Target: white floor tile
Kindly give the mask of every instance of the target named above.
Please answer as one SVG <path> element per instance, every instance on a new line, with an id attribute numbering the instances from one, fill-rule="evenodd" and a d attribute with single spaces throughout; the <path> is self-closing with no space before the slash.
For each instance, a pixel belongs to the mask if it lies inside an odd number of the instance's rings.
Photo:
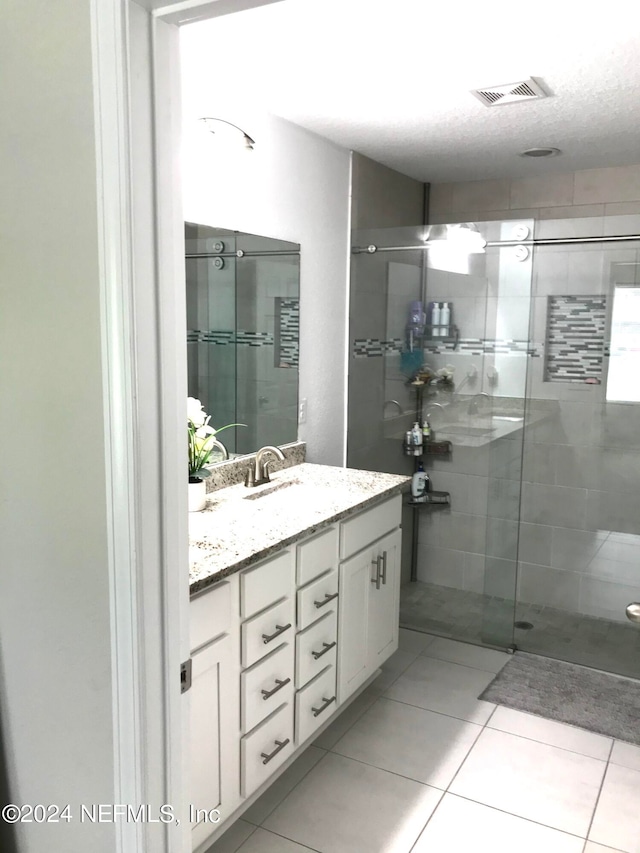
<path id="1" fill-rule="evenodd" d="M 336 720 L 323 731 L 315 740 L 313 745 L 326 750 L 331 749 L 354 723 L 382 694 L 382 690 L 376 687 L 375 682 L 365 690 L 345 709 L 339 715 Z"/>
<path id="2" fill-rule="evenodd" d="M 301 845 L 266 830 L 259 828 L 239 849 L 238 853 L 309 853 L 310 848 Z"/>
<path id="3" fill-rule="evenodd" d="M 620 741 L 615 740 L 610 760 L 612 763 L 640 771 L 640 747 Z"/>
<path id="4" fill-rule="evenodd" d="M 385 693 L 387 697 L 426 709 L 446 714 L 483 725 L 492 713 L 495 705 L 476 699 L 494 677 L 493 673 L 486 672 L 449 662 L 421 656 L 417 658 Z"/>
<path id="5" fill-rule="evenodd" d="M 369 709 L 336 745 L 333 751 L 343 755 L 441 789 L 446 789 L 481 731 L 481 726 L 409 705 L 382 698 Z"/>
<path id="6" fill-rule="evenodd" d="M 586 845 L 584 849 L 584 853 L 624 853 L 624 851 L 615 850 L 614 848 L 607 847 L 593 842 L 587 841 Z"/>
<path id="7" fill-rule="evenodd" d="M 419 654 L 425 650 L 435 639 L 433 635 L 428 634 L 418 631 L 401 628 L 399 630 L 399 648 L 404 651 L 411 652 Z"/>
<path id="8" fill-rule="evenodd" d="M 236 853 L 245 841 L 255 830 L 255 826 L 239 818 L 230 826 L 220 838 L 207 851 L 207 853 Z"/>
<path id="9" fill-rule="evenodd" d="M 266 828 L 322 853 L 408 853 L 437 804 L 442 794 L 438 790 L 330 752 L 320 761 L 265 822 Z"/>
<path id="10" fill-rule="evenodd" d="M 514 853 L 542 853 L 582 853 L 584 840 L 580 838 L 446 793 L 411 853 Z"/>
<path id="11" fill-rule="evenodd" d="M 601 760 L 607 761 L 611 749 L 612 739 L 572 726 L 501 706 L 498 706 L 488 723 L 488 727 L 562 748 Z"/>
<path id="12" fill-rule="evenodd" d="M 327 752 L 314 746 L 309 746 L 291 766 L 276 780 L 270 786 L 243 814 L 243 819 L 254 825 L 261 825 L 266 818 L 297 784 Z"/>
<path id="13" fill-rule="evenodd" d="M 591 829 L 589 833 L 589 839 L 595 842 L 631 853 L 640 853 L 640 771 L 613 764 L 609 764 Z"/>
<path id="14" fill-rule="evenodd" d="M 555 747 L 487 728 L 481 734 L 451 786 L 450 791 L 470 799 L 565 832 L 586 837 L 606 766 L 605 762 Z"/>
<path id="15" fill-rule="evenodd" d="M 408 667 L 416 658 L 417 654 L 413 652 L 409 652 L 399 649 L 382 665 L 382 672 L 373 683 L 377 689 L 384 690 L 391 686 L 395 681 Z"/>
<path id="16" fill-rule="evenodd" d="M 494 673 L 498 673 L 511 657 L 508 653 L 485 648 L 467 643 L 436 637 L 422 653 L 426 656 L 449 661 L 467 666 Z"/>

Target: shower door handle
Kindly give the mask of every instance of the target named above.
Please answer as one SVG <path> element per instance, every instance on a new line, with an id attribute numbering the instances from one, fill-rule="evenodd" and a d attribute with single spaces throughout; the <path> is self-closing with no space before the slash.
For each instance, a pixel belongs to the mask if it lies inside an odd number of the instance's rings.
<path id="1" fill-rule="evenodd" d="M 626 611 L 626 615 L 628 619 L 632 622 L 636 623 L 640 623 L 640 602 L 632 602 L 627 606 Z"/>

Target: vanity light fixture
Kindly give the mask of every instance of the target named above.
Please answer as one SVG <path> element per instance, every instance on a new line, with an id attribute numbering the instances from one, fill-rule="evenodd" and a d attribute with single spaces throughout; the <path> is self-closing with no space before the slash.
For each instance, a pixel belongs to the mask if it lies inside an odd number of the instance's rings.
<path id="1" fill-rule="evenodd" d="M 247 150 L 253 150 L 255 144 L 255 140 L 239 127 L 236 125 L 226 120 L 212 117 L 204 117 L 199 119 L 208 131 L 214 134 L 220 129 L 215 125 L 220 124 L 229 126 L 239 132 L 243 137 L 242 141 L 244 146 Z"/>

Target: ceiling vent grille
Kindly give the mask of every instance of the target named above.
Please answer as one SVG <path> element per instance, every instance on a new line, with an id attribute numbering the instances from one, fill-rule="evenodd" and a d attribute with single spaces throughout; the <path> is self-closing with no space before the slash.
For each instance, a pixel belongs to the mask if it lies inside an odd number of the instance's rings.
<path id="1" fill-rule="evenodd" d="M 531 78 L 524 81 L 472 90 L 471 93 L 486 106 L 492 106 L 522 101 L 537 100 L 547 97 L 547 93 Z"/>

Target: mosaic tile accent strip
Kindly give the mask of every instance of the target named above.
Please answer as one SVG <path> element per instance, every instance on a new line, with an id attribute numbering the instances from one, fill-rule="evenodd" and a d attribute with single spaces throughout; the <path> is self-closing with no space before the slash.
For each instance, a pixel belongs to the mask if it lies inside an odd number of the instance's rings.
<path id="1" fill-rule="evenodd" d="M 298 368 L 299 362 L 299 298 L 275 297 L 276 316 L 275 327 L 275 344 L 274 363 L 276 367 Z"/>
<path id="2" fill-rule="evenodd" d="M 436 354 L 446 354 L 454 351 L 466 355 L 503 354 L 534 354 L 528 341 L 519 341 L 483 339 L 462 339 L 458 341 L 457 345 L 452 341 L 445 343 L 439 343 L 432 340 L 425 341 L 423 348 L 425 353 Z M 399 338 L 387 340 L 368 338 L 366 339 L 355 339 L 353 343 L 353 356 L 357 358 L 364 357 L 377 357 L 389 354 L 402 352 L 404 347 L 404 341 Z"/>
<path id="3" fill-rule="evenodd" d="M 258 332 L 238 330 L 237 333 L 231 331 L 201 330 L 188 330 L 187 335 L 187 343 L 204 343 L 218 345 L 247 345 L 252 347 L 263 346 L 274 346 L 274 336 L 268 332 Z"/>
<path id="4" fill-rule="evenodd" d="M 599 380 L 602 374 L 605 350 L 606 296 L 548 296 L 547 319 L 547 331 L 545 365 L 545 381 L 555 382 Z"/>

